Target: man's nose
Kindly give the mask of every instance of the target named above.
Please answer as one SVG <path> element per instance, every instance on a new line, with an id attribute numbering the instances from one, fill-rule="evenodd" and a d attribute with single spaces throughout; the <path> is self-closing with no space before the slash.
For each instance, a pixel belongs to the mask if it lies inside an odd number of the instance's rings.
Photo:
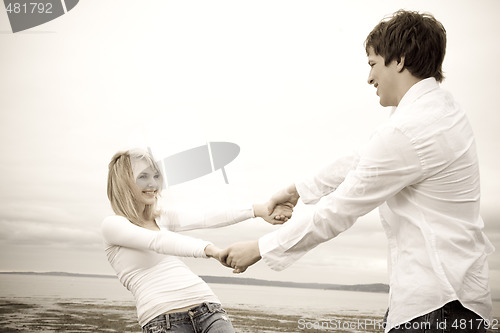
<path id="1" fill-rule="evenodd" d="M 373 85 L 374 83 L 374 79 L 373 79 L 370 71 L 368 78 L 368 81 L 367 79 L 368 84 Z"/>
<path id="2" fill-rule="evenodd" d="M 374 81 L 372 73 L 372 69 L 370 69 L 367 82 L 371 85 L 374 84 Z"/>

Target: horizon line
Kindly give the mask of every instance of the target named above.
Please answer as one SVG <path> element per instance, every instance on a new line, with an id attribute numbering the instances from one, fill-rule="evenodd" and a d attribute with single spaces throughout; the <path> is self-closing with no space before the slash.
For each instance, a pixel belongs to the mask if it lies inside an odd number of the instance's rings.
<path id="1" fill-rule="evenodd" d="M 368 286 L 389 287 L 388 284 L 376 282 L 377 283 L 353 284 L 337 284 L 329 283 L 307 282 L 280 281 L 276 280 L 271 280 L 233 276 L 229 277 L 225 276 L 207 275 L 199 275 L 203 280 L 205 278 L 210 279 L 212 278 L 224 280 L 230 280 L 235 282 L 239 280 L 241 285 L 245 281 L 249 282 L 251 281 L 268 283 L 269 284 L 274 284 L 274 286 L 281 286 L 275 284 L 280 284 L 284 286 L 302 288 L 306 288 L 306 286 L 316 286 L 322 289 L 326 287 L 366 287 Z M 46 271 L 42 272 L 32 271 L 0 271 L 0 274 L 13 274 L 36 275 L 50 275 L 54 276 L 61 275 L 79 277 L 88 277 L 111 278 L 119 278 L 115 275 L 107 274 L 79 273 L 60 271 Z M 341 290 L 352 291 L 349 289 L 343 289 Z M 209 281 L 213 283 L 218 283 L 213 281 Z M 356 292 L 360 290 L 352 290 Z"/>

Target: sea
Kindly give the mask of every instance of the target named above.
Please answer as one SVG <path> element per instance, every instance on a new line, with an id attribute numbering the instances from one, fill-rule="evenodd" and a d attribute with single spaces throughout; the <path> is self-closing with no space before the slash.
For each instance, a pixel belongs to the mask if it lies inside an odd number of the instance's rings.
<path id="1" fill-rule="evenodd" d="M 388 294 L 382 293 L 376 293 L 280 287 L 208 283 L 225 307 L 232 307 L 265 310 L 274 313 L 301 314 L 308 313 L 337 313 L 374 315 L 383 316 L 387 307 Z M 76 276 L 13 274 L 0 274 L 0 297 L 6 299 L 26 299 L 35 298 L 41 300 L 62 299 L 90 303 L 124 305 L 134 305 L 134 300 L 130 292 L 121 285 L 117 278 Z"/>
<path id="2" fill-rule="evenodd" d="M 296 288 L 209 283 L 212 289 L 221 301 L 224 307 L 264 311 L 271 313 L 293 315 L 322 316 L 333 313 L 337 314 L 359 316 L 372 316 L 380 318 L 386 311 L 389 294 L 381 293 Z M 134 306 L 134 300 L 130 292 L 121 285 L 117 278 L 76 276 L 36 275 L 16 274 L 0 274 L 0 299 L 17 300 L 27 302 L 34 300 L 38 302 L 53 302 L 62 300 L 89 304 L 112 305 L 127 305 Z M 497 299 L 493 304 L 495 318 L 500 318 L 500 303 Z"/>

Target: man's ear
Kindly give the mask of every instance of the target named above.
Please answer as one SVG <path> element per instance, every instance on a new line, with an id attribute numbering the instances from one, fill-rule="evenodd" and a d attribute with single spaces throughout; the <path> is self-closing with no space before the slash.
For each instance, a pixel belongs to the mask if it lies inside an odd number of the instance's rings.
<path id="1" fill-rule="evenodd" d="M 397 62 L 397 67 L 396 67 L 399 73 L 401 73 L 404 69 L 404 65 L 405 57 L 403 56 L 401 56 L 399 60 Z"/>

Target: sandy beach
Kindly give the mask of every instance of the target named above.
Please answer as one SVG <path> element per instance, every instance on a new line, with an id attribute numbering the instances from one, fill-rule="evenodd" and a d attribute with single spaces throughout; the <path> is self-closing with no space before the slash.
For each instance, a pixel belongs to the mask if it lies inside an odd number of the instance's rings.
<path id="1" fill-rule="evenodd" d="M 78 300 L 27 298 L 0 298 L 0 332 L 65 332 L 69 333 L 86 332 L 106 332 L 137 333 L 142 331 L 136 320 L 135 306 L 128 304 L 100 304 Z M 250 310 L 242 308 L 226 307 L 236 332 L 244 333 L 309 332 L 333 332 L 346 333 L 363 332 L 370 333 L 383 331 L 380 325 L 382 318 L 369 317 L 360 315 L 330 314 L 326 313 L 320 317 L 316 316 L 310 318 L 306 313 L 302 316 L 271 313 L 254 309 Z M 497 329 L 487 331 L 493 333 L 499 332 Z"/>
<path id="2" fill-rule="evenodd" d="M 76 300 L 72 301 L 58 300 L 42 302 L 38 299 L 32 298 L 1 298 L 0 303 L 0 332 L 65 332 L 69 333 L 78 332 L 112 332 L 133 333 L 142 332 L 136 320 L 135 307 L 128 305 L 113 305 L 89 303 L 83 303 Z M 364 317 L 355 317 L 328 315 L 323 318 L 314 318 L 300 317 L 285 314 L 281 315 L 239 308 L 226 308 L 237 332 L 247 333 L 260 332 L 323 332 L 327 331 L 344 332 L 380 332 L 380 330 L 366 329 L 359 330 L 355 329 L 329 329 L 317 330 L 315 325 L 332 325 L 332 323 L 364 321 Z"/>

